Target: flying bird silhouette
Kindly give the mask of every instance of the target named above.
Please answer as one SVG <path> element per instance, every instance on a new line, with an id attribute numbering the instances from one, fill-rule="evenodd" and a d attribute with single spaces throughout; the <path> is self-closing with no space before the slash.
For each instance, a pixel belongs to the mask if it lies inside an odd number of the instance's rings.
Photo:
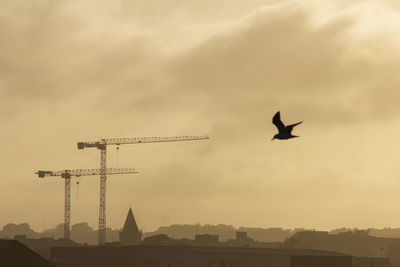
<path id="1" fill-rule="evenodd" d="M 294 127 L 302 123 L 302 121 L 297 123 L 286 126 L 283 124 L 280 118 L 280 111 L 278 111 L 274 116 L 272 120 L 273 124 L 278 128 L 279 133 L 275 135 L 274 136 L 271 140 L 272 141 L 275 139 L 279 139 L 283 140 L 284 139 L 288 139 L 296 137 L 298 137 L 300 136 L 292 135 L 292 133 L 291 133 Z"/>

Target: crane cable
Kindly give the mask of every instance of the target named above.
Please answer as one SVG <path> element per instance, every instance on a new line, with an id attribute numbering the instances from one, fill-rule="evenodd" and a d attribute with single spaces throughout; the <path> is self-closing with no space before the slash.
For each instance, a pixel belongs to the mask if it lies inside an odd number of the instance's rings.
<path id="1" fill-rule="evenodd" d="M 119 152 L 118 154 L 119 150 L 119 146 L 116 146 L 117 155 L 116 159 L 117 157 L 117 169 L 119 166 Z"/>

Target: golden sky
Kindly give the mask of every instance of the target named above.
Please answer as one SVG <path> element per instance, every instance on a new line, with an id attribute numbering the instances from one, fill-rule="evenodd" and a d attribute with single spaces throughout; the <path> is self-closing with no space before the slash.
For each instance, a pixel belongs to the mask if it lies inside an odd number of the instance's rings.
<path id="1" fill-rule="evenodd" d="M 122 146 L 117 157 L 115 146 L 108 149 L 108 167 L 134 167 L 142 173 L 134 175 L 109 176 L 107 183 L 107 226 L 120 229 L 131 204 L 140 228 L 149 231 L 159 226 L 177 223 L 230 224 L 236 226 L 332 229 L 338 227 L 400 227 L 400 173 L 398 149 L 400 130 L 400 53 L 400 4 L 395 1 L 287 1 L 249 0 L 245 1 L 133 0 L 99 1 L 5 0 L 0 3 L 0 109 L 1 166 L 0 224 L 29 222 L 35 230 L 42 230 L 63 222 L 64 184 L 60 178 L 38 179 L 33 172 L 40 169 L 99 168 L 99 152 L 94 149 L 77 151 L 77 141 L 95 141 L 101 138 L 210 134 L 211 140 L 198 142 L 130 145 Z M 99 177 L 81 177 L 78 191 L 74 179 L 72 189 L 72 224 L 85 221 L 97 229 L 99 194 Z M 284 123 L 305 122 L 293 131 L 302 137 L 294 140 L 269 142 L 276 131 L 270 120 L 279 109 Z"/>

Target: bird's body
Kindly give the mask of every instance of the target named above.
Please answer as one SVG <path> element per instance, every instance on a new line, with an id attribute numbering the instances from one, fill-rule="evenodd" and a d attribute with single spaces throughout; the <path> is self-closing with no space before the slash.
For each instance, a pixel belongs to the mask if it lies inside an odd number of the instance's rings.
<path id="1" fill-rule="evenodd" d="M 271 141 L 275 139 L 278 139 L 283 140 L 297 137 L 299 136 L 293 135 L 292 136 L 292 131 L 295 126 L 296 126 L 303 122 L 302 121 L 297 123 L 286 126 L 283 124 L 280 118 L 280 112 L 278 111 L 274 116 L 272 121 L 274 125 L 278 128 L 279 133 L 274 136 Z"/>

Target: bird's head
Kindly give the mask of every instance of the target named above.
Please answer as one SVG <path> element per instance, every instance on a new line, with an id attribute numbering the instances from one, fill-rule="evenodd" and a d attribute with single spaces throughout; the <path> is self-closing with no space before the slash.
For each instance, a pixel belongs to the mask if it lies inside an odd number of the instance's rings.
<path id="1" fill-rule="evenodd" d="M 272 141 L 275 139 L 277 139 L 278 135 L 277 133 L 276 136 L 275 134 L 271 140 Z"/>

